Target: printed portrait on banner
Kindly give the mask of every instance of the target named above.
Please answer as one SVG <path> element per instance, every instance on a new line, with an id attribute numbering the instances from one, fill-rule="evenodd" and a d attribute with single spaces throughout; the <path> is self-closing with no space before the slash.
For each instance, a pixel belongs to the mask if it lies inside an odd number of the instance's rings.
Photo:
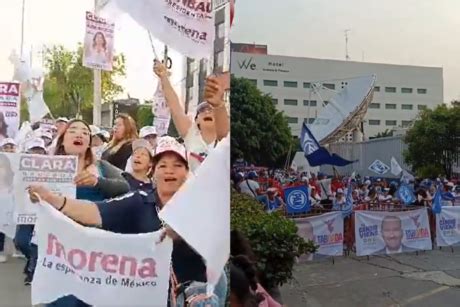
<path id="1" fill-rule="evenodd" d="M 88 68 L 97 69 L 108 71 L 112 71 L 113 59 L 114 24 L 96 16 L 90 12 L 86 12 L 86 31 L 84 43 L 83 65 Z"/>

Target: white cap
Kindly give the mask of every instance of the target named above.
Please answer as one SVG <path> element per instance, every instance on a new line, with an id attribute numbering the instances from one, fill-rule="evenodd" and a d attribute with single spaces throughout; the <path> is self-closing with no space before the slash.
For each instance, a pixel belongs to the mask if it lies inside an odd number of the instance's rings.
<path id="1" fill-rule="evenodd" d="M 454 183 L 453 182 L 449 182 L 448 181 L 447 186 L 452 187 L 454 187 Z"/>
<path id="2" fill-rule="evenodd" d="M 381 182 L 381 179 L 379 178 L 378 177 L 377 182 Z"/>
<path id="3" fill-rule="evenodd" d="M 147 149 L 151 156 L 155 155 L 152 147 L 149 142 L 143 139 L 137 139 L 132 142 L 132 150 L 133 152 L 139 148 L 143 148 Z"/>
<path id="4" fill-rule="evenodd" d="M 52 133 L 48 131 L 40 129 L 37 134 L 38 137 L 46 137 L 50 139 L 53 139 Z"/>
<path id="5" fill-rule="evenodd" d="M 70 120 L 66 117 L 60 117 L 56 119 L 56 123 L 61 122 L 63 122 L 68 123 L 69 121 Z"/>
<path id="6" fill-rule="evenodd" d="M 387 192 L 391 189 L 387 188 L 382 189 L 386 192 Z"/>
<path id="7" fill-rule="evenodd" d="M 343 195 L 344 192 L 342 188 L 338 188 L 336 192 L 338 193 L 342 193 Z"/>
<path id="8" fill-rule="evenodd" d="M 157 143 L 157 146 L 155 151 L 154 158 L 159 155 L 165 152 L 173 152 L 179 155 L 182 159 L 188 163 L 187 157 L 186 150 L 184 146 L 177 142 L 177 140 L 172 137 L 168 136 L 164 136 L 159 139 Z"/>
<path id="9" fill-rule="evenodd" d="M 34 148 L 40 148 L 46 150 L 46 148 L 44 140 L 41 138 L 34 138 L 30 140 L 25 144 L 25 148 L 27 152 L 28 151 Z"/>
<path id="10" fill-rule="evenodd" d="M 304 182 L 308 182 L 308 177 L 302 177 L 301 181 Z"/>
<path id="11" fill-rule="evenodd" d="M 94 136 L 100 133 L 101 131 L 102 130 L 98 127 L 94 125 L 90 125 L 91 136 Z"/>
<path id="12" fill-rule="evenodd" d="M 17 145 L 15 141 L 11 138 L 7 138 L 3 139 L 0 143 L 0 147 L 4 147 L 6 145 L 12 145 L 16 146 Z"/>
<path id="13" fill-rule="evenodd" d="M 370 180 L 366 180 L 365 183 L 365 185 L 371 185 L 371 181 Z"/>
<path id="14" fill-rule="evenodd" d="M 141 138 L 143 138 L 150 135 L 157 135 L 157 132 L 155 127 L 153 126 L 145 126 L 140 129 L 139 136 Z"/>

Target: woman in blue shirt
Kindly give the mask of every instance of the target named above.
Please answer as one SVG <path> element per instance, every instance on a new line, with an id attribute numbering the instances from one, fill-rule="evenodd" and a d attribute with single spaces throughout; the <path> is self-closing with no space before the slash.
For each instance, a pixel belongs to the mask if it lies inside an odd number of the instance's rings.
<path id="1" fill-rule="evenodd" d="M 153 149 L 149 142 L 143 139 L 140 139 L 133 142 L 132 147 L 133 153 L 131 157 L 131 171 L 123 173 L 123 176 L 130 185 L 130 190 L 133 191 L 140 190 L 149 193 L 153 192 L 153 182 L 151 176 L 152 169 L 153 163 L 152 161 L 153 157 Z"/>
<path id="2" fill-rule="evenodd" d="M 55 194 L 42 186 L 36 185 L 30 186 L 29 191 L 32 200 L 37 201 L 36 194 L 67 216 L 81 224 L 94 226 L 117 233 L 130 234 L 146 233 L 161 230 L 162 224 L 158 216 L 159 210 L 169 201 L 187 179 L 189 170 L 185 148 L 172 137 L 163 137 L 159 141 L 153 161 L 153 176 L 156 186 L 152 194 L 141 191 L 131 192 L 115 199 L 89 203 L 76 199 L 69 199 Z M 167 234 L 173 238 L 172 267 L 173 272 L 179 284 L 191 281 L 207 282 L 206 266 L 202 257 L 198 254 L 184 241 L 173 232 L 168 229 Z M 218 291 L 221 298 L 225 298 L 226 292 L 216 288 L 216 294 Z M 199 221 L 190 221 L 194 223 Z"/>

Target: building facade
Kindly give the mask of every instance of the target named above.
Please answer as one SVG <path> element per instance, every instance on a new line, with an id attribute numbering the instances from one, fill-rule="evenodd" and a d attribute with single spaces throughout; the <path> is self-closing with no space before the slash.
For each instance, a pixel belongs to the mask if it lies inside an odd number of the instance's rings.
<path id="1" fill-rule="evenodd" d="M 347 79 L 360 76 L 376 74 L 376 80 L 373 100 L 369 107 L 363 123 L 364 136 L 366 139 L 386 130 L 408 127 L 422 109 L 431 108 L 443 103 L 443 69 L 439 67 L 427 67 L 332 60 L 231 52 L 231 73 L 236 77 L 245 77 L 255 84 L 263 93 L 270 94 L 278 110 L 282 111 L 286 114 L 293 136 L 299 136 L 303 122 L 312 123 L 323 107 L 323 101 L 327 104 L 328 100 L 344 87 Z M 312 89 L 312 84 L 321 82 L 323 88 L 319 91 L 320 97 Z"/>

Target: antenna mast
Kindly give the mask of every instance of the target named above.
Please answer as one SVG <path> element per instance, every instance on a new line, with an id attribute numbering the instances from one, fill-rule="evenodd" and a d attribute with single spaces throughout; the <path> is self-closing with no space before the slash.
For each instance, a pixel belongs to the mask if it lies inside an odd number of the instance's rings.
<path id="1" fill-rule="evenodd" d="M 350 58 L 348 50 L 348 33 L 351 32 L 351 29 L 346 29 L 345 31 L 344 29 L 345 39 L 345 55 L 346 61 L 350 60 Z"/>

